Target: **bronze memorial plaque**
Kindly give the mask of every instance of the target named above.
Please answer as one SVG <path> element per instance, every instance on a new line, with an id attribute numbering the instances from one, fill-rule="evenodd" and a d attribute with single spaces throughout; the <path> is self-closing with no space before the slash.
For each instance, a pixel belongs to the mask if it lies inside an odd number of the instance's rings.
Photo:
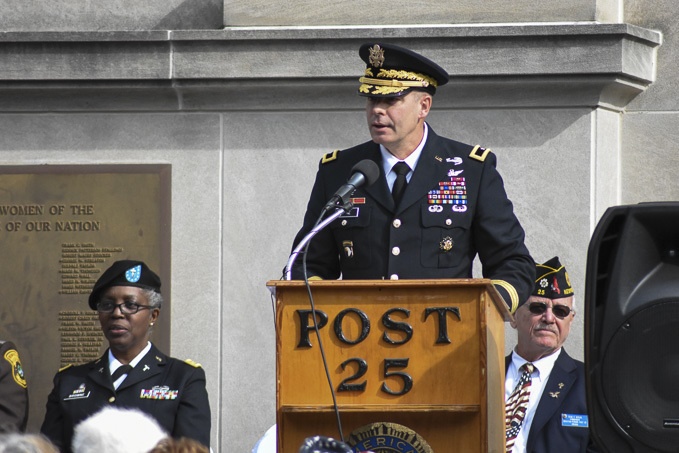
<path id="1" fill-rule="evenodd" d="M 151 339 L 162 349 L 169 352 L 170 252 L 170 185 L 171 167 L 167 165 L 102 165 L 94 166 L 0 166 L 0 249 L 4 258 L 0 261 L 3 292 L 0 307 L 0 339 L 13 341 L 17 346 L 29 389 L 29 431 L 38 431 L 43 418 L 47 396 L 52 388 L 52 379 L 59 368 L 71 363 L 78 364 L 97 359 L 107 347 L 100 328 L 97 314 L 88 307 L 87 299 L 93 285 L 101 273 L 117 259 L 138 259 L 144 261 L 160 275 L 165 303 Z"/>

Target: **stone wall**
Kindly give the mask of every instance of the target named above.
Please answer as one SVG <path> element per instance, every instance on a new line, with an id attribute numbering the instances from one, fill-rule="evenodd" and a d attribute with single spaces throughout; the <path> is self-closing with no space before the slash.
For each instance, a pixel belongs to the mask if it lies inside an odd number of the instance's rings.
<path id="1" fill-rule="evenodd" d="M 4 16 L 0 43 L 0 166 L 60 164 L 90 165 L 157 163 L 172 165 L 171 314 L 171 356 L 192 358 L 206 369 L 213 414 L 213 444 L 222 451 L 247 451 L 275 419 L 275 341 L 272 305 L 265 281 L 279 278 L 303 214 L 319 158 L 324 153 L 369 139 L 363 112 L 364 101 L 354 94 L 363 65 L 356 52 L 362 41 L 381 39 L 407 46 L 432 57 L 451 73 L 451 83 L 437 92 L 429 123 L 438 134 L 492 148 L 535 259 L 542 262 L 558 254 L 570 271 L 580 310 L 567 347 L 574 357 L 583 358 L 583 300 L 587 244 L 594 227 L 606 207 L 621 203 L 676 198 L 673 178 L 675 119 L 673 37 L 663 44 L 659 30 L 669 34 L 676 26 L 666 6 L 646 1 L 626 2 L 624 21 L 620 2 L 574 0 L 567 2 L 514 2 L 509 12 L 503 2 L 461 2 L 391 5 L 312 5 L 296 3 L 215 2 L 144 4 L 108 3 L 107 9 L 65 0 L 59 9 L 42 10 L 41 2 L 20 2 Z M 42 413 L 31 416 L 32 428 L 39 426 Z M 507 348 L 515 341 L 509 331 Z"/>

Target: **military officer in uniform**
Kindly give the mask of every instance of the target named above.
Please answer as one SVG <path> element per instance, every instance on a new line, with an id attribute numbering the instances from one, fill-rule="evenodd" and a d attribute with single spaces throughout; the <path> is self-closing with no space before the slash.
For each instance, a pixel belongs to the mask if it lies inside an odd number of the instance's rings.
<path id="1" fill-rule="evenodd" d="M 165 355 L 149 341 L 151 330 L 161 311 L 160 278 L 141 261 L 124 260 L 115 262 L 96 282 L 89 298 L 89 306 L 98 311 L 100 324 L 109 346 L 105 354 L 96 361 L 78 366 L 69 366 L 59 371 L 54 378 L 54 387 L 48 398 L 46 415 L 40 430 L 64 452 L 70 452 L 74 426 L 107 405 L 125 408 L 136 408 L 154 417 L 165 431 L 174 437 L 189 437 L 209 447 L 211 418 L 204 371 L 197 363 L 181 361 Z"/>
<path id="2" fill-rule="evenodd" d="M 292 279 L 304 278 L 303 264 L 306 260 L 306 276 L 312 279 L 399 279 L 472 278 L 472 265 L 476 255 L 480 258 L 484 277 L 491 279 L 513 313 L 529 297 L 533 284 L 535 265 L 524 243 L 524 231 L 514 213 L 496 166 L 496 158 L 490 150 L 441 137 L 426 123 L 436 89 L 449 81 L 447 72 L 430 60 L 410 50 L 393 45 L 371 42 L 360 47 L 359 54 L 367 66 L 359 88 L 359 95 L 367 97 L 366 112 L 368 126 L 372 140 L 349 149 L 329 153 L 321 159 L 302 227 L 294 241 L 293 249 L 311 231 L 334 192 L 349 179 L 354 165 L 365 159 L 373 160 L 379 168 L 379 177 L 374 184 L 358 188 L 352 198 L 353 208 L 322 230 L 310 241 L 305 259 L 297 259 L 291 271 Z"/>
<path id="3" fill-rule="evenodd" d="M 0 340 L 0 432 L 17 431 L 23 432 L 26 427 L 28 415 L 28 398 L 27 383 L 22 365 L 16 347 L 12 342 Z"/>

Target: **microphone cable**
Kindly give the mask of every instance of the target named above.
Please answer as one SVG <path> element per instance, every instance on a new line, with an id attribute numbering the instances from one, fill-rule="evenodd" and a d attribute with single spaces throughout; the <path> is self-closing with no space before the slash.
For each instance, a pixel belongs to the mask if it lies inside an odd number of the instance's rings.
<path id="1" fill-rule="evenodd" d="M 317 220 L 311 230 L 312 234 L 321 223 L 326 214 L 332 209 L 341 209 L 347 214 L 353 205 L 349 198 L 345 202 L 345 197 L 350 197 L 359 185 L 371 185 L 376 182 L 380 175 L 379 167 L 375 162 L 369 159 L 364 159 L 353 166 L 348 182 L 340 187 L 327 204 L 323 207 Z M 329 369 L 318 325 L 317 313 L 308 277 L 307 260 L 308 252 L 312 236 L 307 235 L 303 240 L 310 238 L 299 252 L 303 254 L 302 261 L 302 267 L 305 286 L 308 294 L 312 316 L 314 321 L 314 329 L 318 343 L 324 369 L 332 398 L 337 427 L 341 441 L 344 442 L 344 435 L 335 391 Z M 291 277 L 292 265 L 298 252 L 296 247 L 287 265 L 284 269 L 286 276 Z M 329 218 L 324 221 L 331 223 L 333 219 Z M 338 216 L 337 210 L 333 215 Z"/>
<path id="2" fill-rule="evenodd" d="M 309 284 L 307 269 L 307 253 L 311 241 L 309 241 L 304 248 L 304 251 L 302 259 L 302 264 L 304 280 L 308 295 L 314 324 L 314 328 L 318 342 L 323 365 L 332 398 L 334 411 L 336 419 L 337 427 L 341 441 L 345 442 L 340 414 L 333 383 L 331 378 L 327 361 L 318 325 L 318 320 L 314 301 L 310 285 Z M 324 210 L 314 226 L 314 228 L 320 223 L 326 211 Z"/>

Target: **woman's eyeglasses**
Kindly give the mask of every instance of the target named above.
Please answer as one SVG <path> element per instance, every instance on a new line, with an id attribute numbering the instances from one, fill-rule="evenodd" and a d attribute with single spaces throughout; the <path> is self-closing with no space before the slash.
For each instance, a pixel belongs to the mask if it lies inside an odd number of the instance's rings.
<path id="1" fill-rule="evenodd" d="M 566 318 L 570 314 L 572 310 L 568 306 L 562 305 L 553 305 L 551 308 L 552 312 L 557 318 L 562 319 Z M 527 306 L 530 312 L 535 315 L 540 315 L 544 314 L 549 307 L 546 303 L 542 302 L 532 302 Z"/>
<path id="2" fill-rule="evenodd" d="M 110 314 L 114 312 L 116 308 L 120 308 L 121 313 L 129 315 L 137 313 L 141 309 L 149 309 L 153 308 L 152 306 L 139 304 L 135 302 L 127 301 L 123 303 L 117 304 L 111 301 L 102 301 L 97 304 L 97 312 L 105 314 Z"/>

